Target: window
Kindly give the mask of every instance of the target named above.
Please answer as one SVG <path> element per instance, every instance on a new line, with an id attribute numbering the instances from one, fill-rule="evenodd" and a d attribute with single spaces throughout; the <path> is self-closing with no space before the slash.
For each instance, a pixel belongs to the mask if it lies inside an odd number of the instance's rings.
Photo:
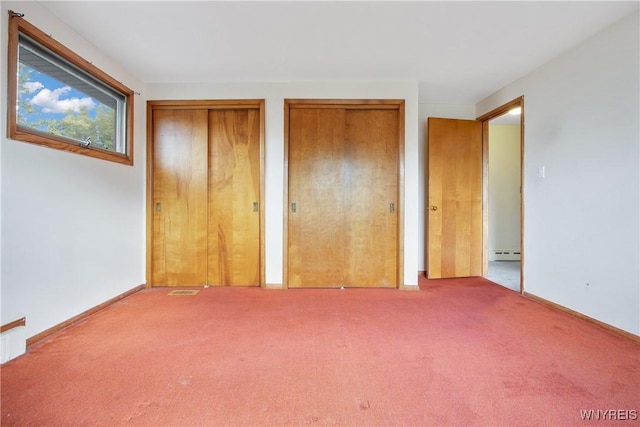
<path id="1" fill-rule="evenodd" d="M 9 105 L 8 136 L 12 139 L 28 142 L 126 164 L 133 165 L 132 135 L 133 121 L 133 91 L 97 68 L 23 19 L 21 15 L 10 12 L 8 74 L 8 101 Z"/>

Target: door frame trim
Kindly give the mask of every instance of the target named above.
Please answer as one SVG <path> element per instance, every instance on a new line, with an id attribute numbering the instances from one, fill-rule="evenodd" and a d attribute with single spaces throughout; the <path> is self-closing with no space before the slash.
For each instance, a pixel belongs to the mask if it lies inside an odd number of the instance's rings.
<path id="1" fill-rule="evenodd" d="M 404 278 L 404 206 L 405 148 L 405 100 L 401 99 L 284 99 L 284 165 L 283 169 L 284 179 L 283 233 L 283 288 L 288 288 L 288 265 L 289 241 L 288 237 L 289 209 L 289 153 L 290 135 L 289 122 L 291 109 L 310 108 L 335 108 L 358 109 L 386 109 L 398 111 L 398 185 L 397 192 L 398 196 L 397 247 L 397 254 L 396 289 L 405 289 Z M 406 287 L 412 289 L 416 286 Z"/>
<path id="2" fill-rule="evenodd" d="M 266 285 L 265 276 L 265 226 L 265 209 L 264 205 L 265 193 L 265 99 L 244 99 L 240 100 L 147 100 L 146 155 L 146 256 L 146 288 L 154 287 L 152 274 L 153 246 L 153 155 L 153 111 L 165 109 L 198 109 L 217 110 L 240 109 L 259 109 L 260 124 L 259 147 L 260 154 L 259 159 L 260 176 L 259 189 L 259 244 L 260 251 L 259 260 L 260 264 L 259 269 L 260 273 L 259 284 L 263 289 Z"/>
<path id="3" fill-rule="evenodd" d="M 520 177 L 521 181 L 520 204 L 520 293 L 525 294 L 524 271 L 524 240 L 525 236 L 524 229 L 524 212 L 525 202 L 524 197 L 525 191 L 524 168 L 524 138 L 525 116 L 524 96 L 520 96 L 476 118 L 476 120 L 481 121 L 483 130 L 482 134 L 483 152 L 483 262 L 483 277 L 488 276 L 488 260 L 489 256 L 488 239 L 488 230 L 489 226 L 488 213 L 488 197 L 489 181 L 488 177 L 489 155 L 488 151 L 489 139 L 489 121 L 503 115 L 512 109 L 517 107 L 521 107 L 520 122 Z"/>

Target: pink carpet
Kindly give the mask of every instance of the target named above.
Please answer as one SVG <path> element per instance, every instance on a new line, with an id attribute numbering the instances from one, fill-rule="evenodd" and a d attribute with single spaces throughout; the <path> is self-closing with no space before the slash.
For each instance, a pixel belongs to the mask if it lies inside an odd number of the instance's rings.
<path id="1" fill-rule="evenodd" d="M 321 290 L 268 290 L 253 288 L 204 288 L 195 296 L 168 296 L 170 289 L 156 288 L 138 293 L 31 347 L 26 355 L 1 366 L 1 422 L 3 426 L 128 426 L 325 426 L 508 426 L 637 425 L 640 406 L 640 345 L 566 314 L 546 307 L 483 279 L 457 279 L 434 281 L 421 280 L 421 292 L 375 289 Z M 636 420 L 610 420 L 612 413 L 604 410 Z M 583 421 L 589 415 L 602 420 Z"/>

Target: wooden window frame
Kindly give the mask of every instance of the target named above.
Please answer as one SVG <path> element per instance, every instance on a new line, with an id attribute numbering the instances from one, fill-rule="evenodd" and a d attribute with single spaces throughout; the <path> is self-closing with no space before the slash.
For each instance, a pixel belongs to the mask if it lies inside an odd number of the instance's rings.
<path id="1" fill-rule="evenodd" d="M 134 92 L 89 62 L 24 19 L 21 14 L 9 10 L 8 41 L 8 58 L 7 65 L 8 69 L 7 96 L 8 111 L 7 132 L 8 138 L 96 158 L 128 165 L 133 165 L 133 113 L 134 107 L 133 98 Z M 18 89 L 17 85 L 19 34 L 23 34 L 68 62 L 124 96 L 125 100 L 125 113 L 121 124 L 125 127 L 123 144 L 126 152 L 122 153 L 103 149 L 93 146 L 82 146 L 71 139 L 17 125 L 17 114 L 16 109 Z"/>

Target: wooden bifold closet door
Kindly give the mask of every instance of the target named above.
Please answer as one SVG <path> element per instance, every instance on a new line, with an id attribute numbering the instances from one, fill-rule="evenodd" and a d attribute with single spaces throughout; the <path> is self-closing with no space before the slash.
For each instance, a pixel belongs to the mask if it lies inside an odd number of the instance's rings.
<path id="1" fill-rule="evenodd" d="M 289 109 L 288 126 L 288 174 L 287 287 L 301 287 L 398 287 L 399 138 L 400 113 L 397 108 L 389 108 L 338 106 L 314 106 L 304 105 Z"/>
<path id="2" fill-rule="evenodd" d="M 257 286 L 261 285 L 260 206 L 261 110 L 257 108 L 171 108 L 165 106 L 152 110 L 152 235 L 150 276 L 152 286 Z"/>

